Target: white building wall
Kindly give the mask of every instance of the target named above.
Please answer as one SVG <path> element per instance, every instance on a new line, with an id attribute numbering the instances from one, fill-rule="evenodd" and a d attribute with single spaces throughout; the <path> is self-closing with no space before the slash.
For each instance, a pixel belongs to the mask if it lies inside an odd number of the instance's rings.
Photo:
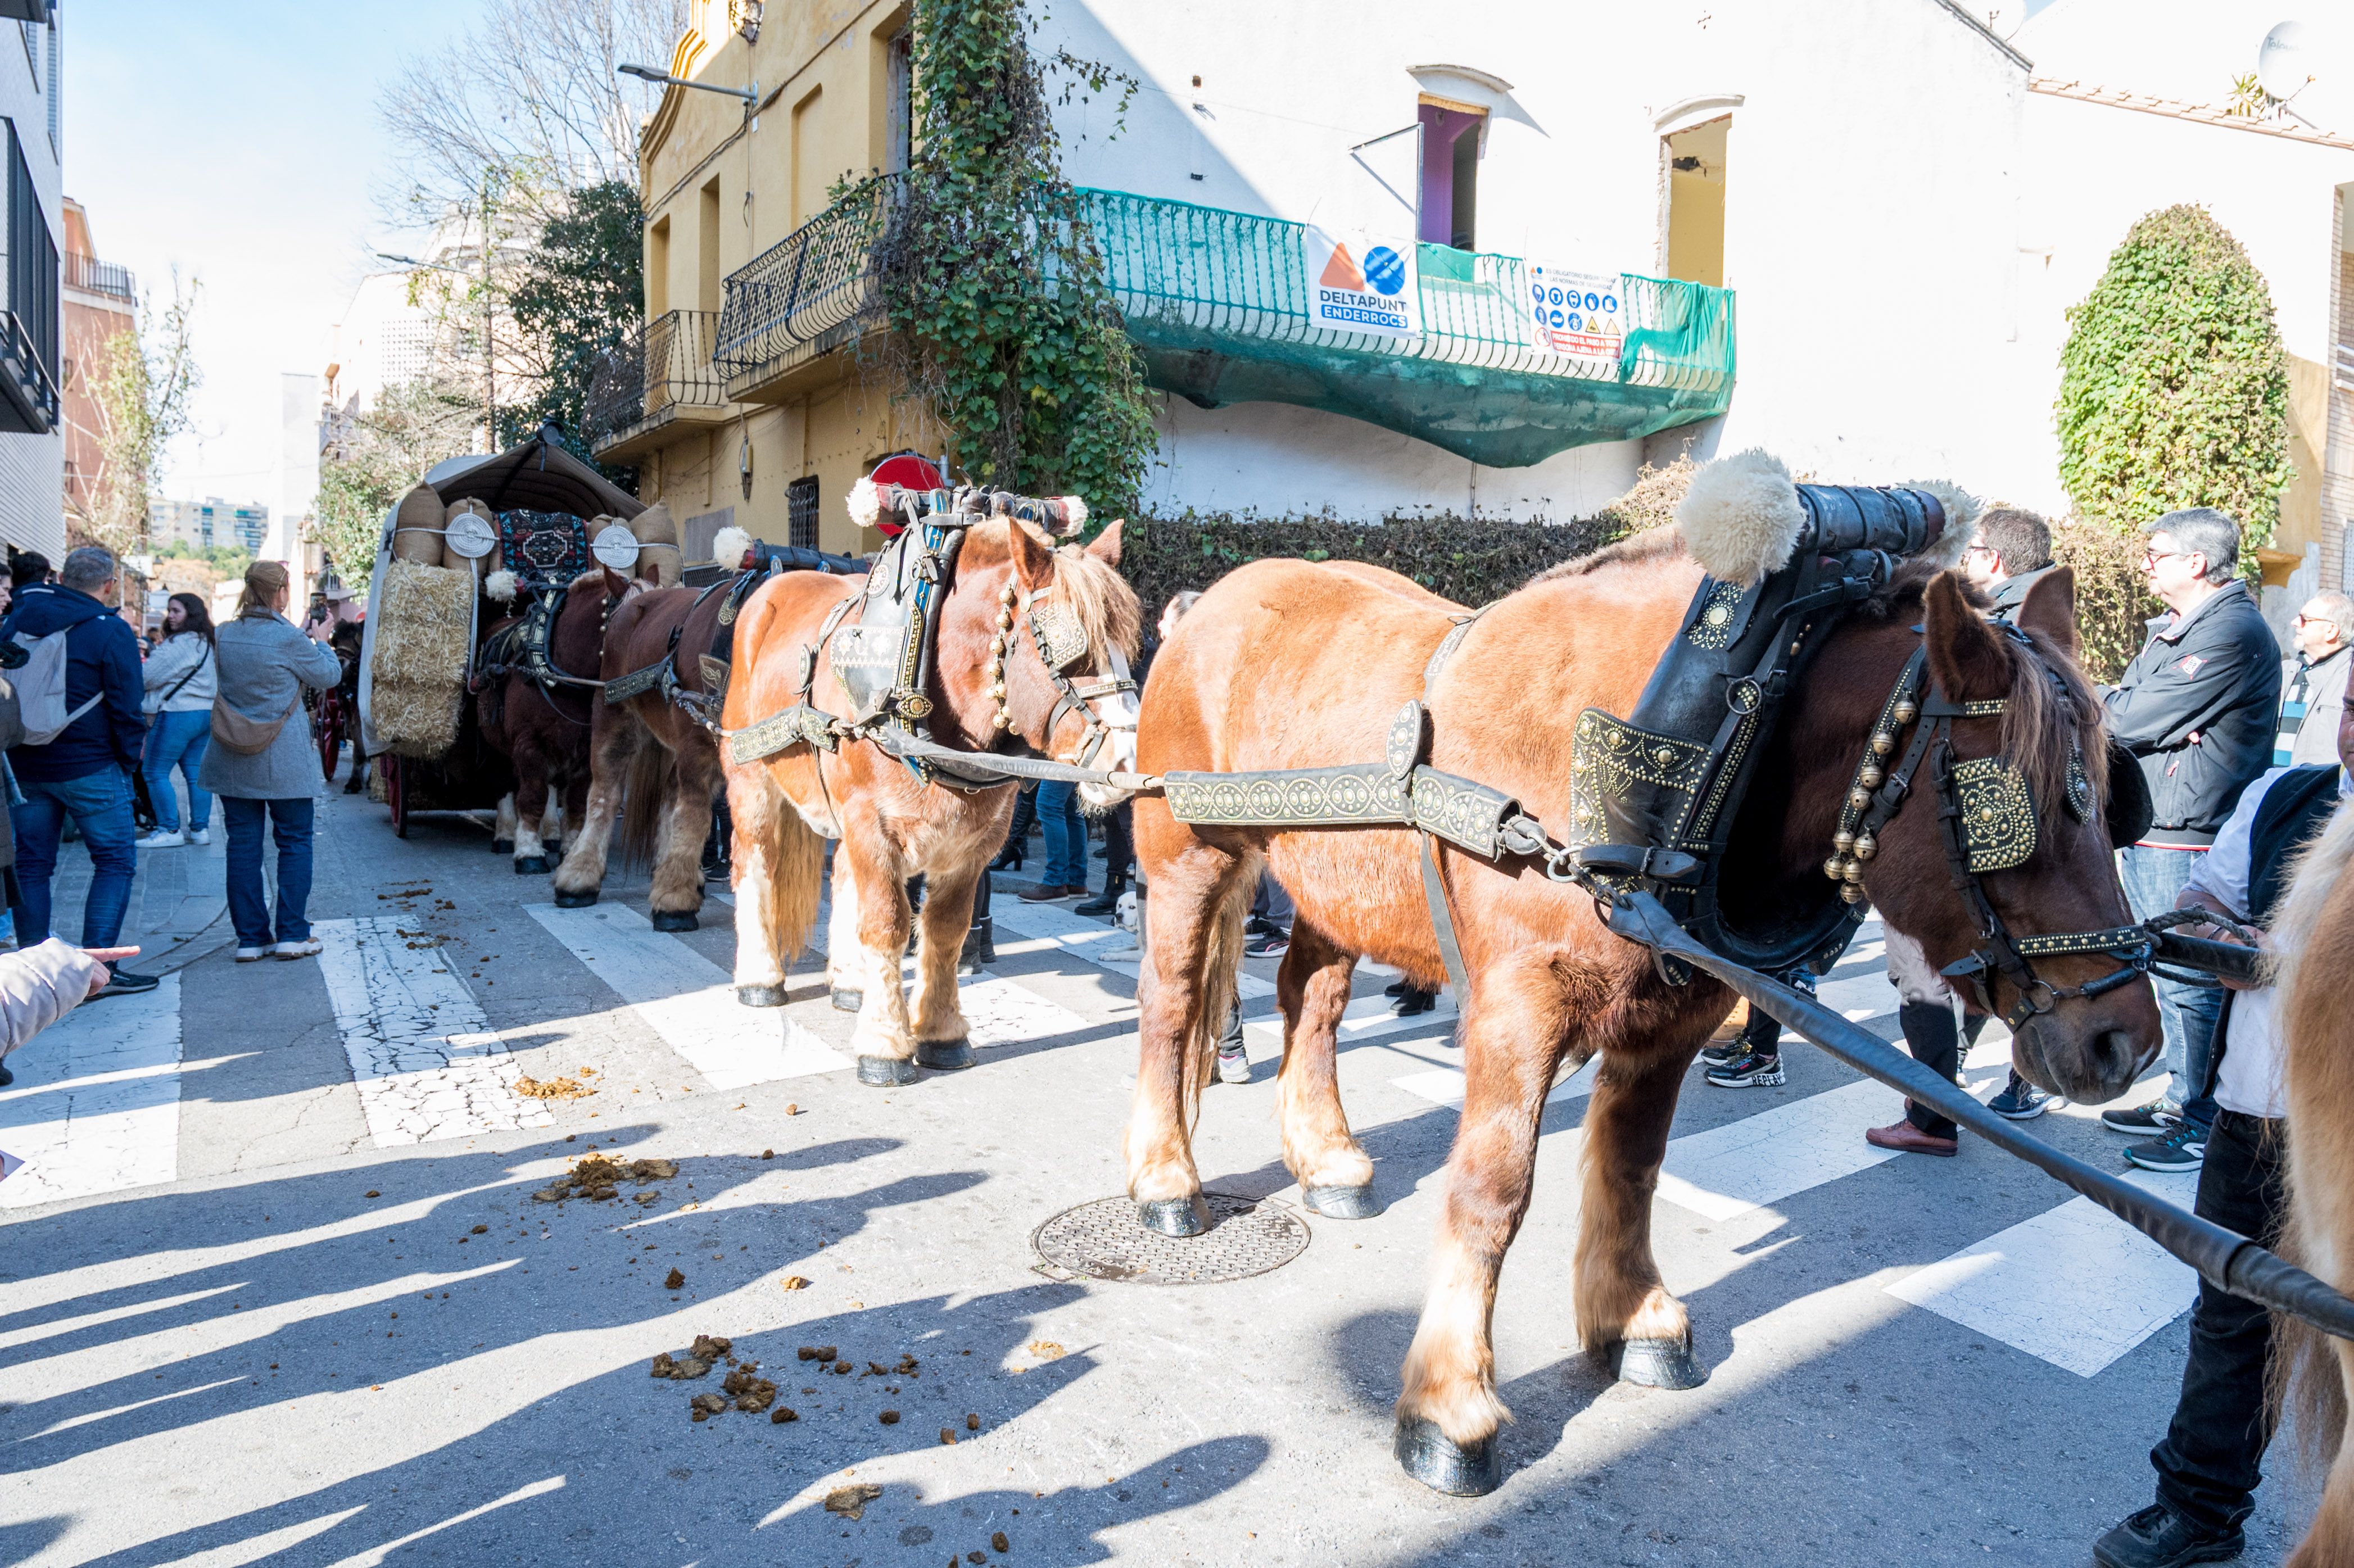
<path id="1" fill-rule="evenodd" d="M 35 25 L 20 45 L 18 24 L 10 22 L 0 34 L 0 115 L 12 120 L 54 244 L 63 252 L 63 203 L 60 165 L 51 107 L 44 89 L 54 86 L 61 51 L 51 47 L 50 28 Z M 60 562 L 66 547 L 63 503 L 64 440 L 61 429 L 40 435 L 0 433 L 0 539 Z"/>

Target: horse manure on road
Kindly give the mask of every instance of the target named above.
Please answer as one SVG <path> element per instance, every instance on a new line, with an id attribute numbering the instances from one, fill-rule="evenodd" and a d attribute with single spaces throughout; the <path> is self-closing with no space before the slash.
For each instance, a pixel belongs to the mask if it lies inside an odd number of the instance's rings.
<path id="1" fill-rule="evenodd" d="M 804 1361 L 814 1361 L 830 1362 L 836 1358 L 838 1347 L 829 1346 L 821 1348 L 803 1346 L 797 1352 L 798 1359 Z"/>
<path id="2" fill-rule="evenodd" d="M 728 1407 L 726 1399 L 719 1394 L 706 1393 L 694 1396 L 690 1403 L 691 1420 L 698 1423 L 707 1420 L 711 1415 L 722 1413 Z"/>
<path id="3" fill-rule="evenodd" d="M 786 1277 L 781 1282 L 781 1288 L 788 1291 L 793 1291 L 808 1288 L 811 1282 L 804 1277 L 795 1275 Z"/>
<path id="4" fill-rule="evenodd" d="M 772 1424 L 783 1424 L 799 1420 L 798 1413 L 790 1407 L 779 1405 L 770 1412 L 770 1420 Z"/>
<path id="5" fill-rule="evenodd" d="M 585 1197 L 597 1202 L 610 1201 L 618 1196 L 619 1184 L 631 1180 L 641 1186 L 677 1177 L 680 1169 L 675 1161 L 663 1159 L 642 1159 L 620 1162 L 601 1154 L 589 1154 L 578 1160 L 572 1168 L 548 1186 L 534 1193 L 535 1202 L 561 1202 L 574 1197 Z"/>
<path id="6" fill-rule="evenodd" d="M 882 1496 L 884 1489 L 877 1485 L 860 1483 L 832 1489 L 825 1497 L 823 1506 L 825 1510 L 855 1520 L 861 1520 L 864 1507 Z"/>
<path id="7" fill-rule="evenodd" d="M 597 1091 L 570 1076 L 560 1076 L 548 1080 L 537 1080 L 526 1075 L 517 1076 L 515 1091 L 523 1097 L 544 1101 L 584 1097 L 593 1095 Z"/>
<path id="8" fill-rule="evenodd" d="M 682 1270 L 673 1267 L 664 1279 L 664 1289 L 676 1290 L 683 1288 L 685 1283 L 685 1277 Z"/>
<path id="9" fill-rule="evenodd" d="M 773 1381 L 753 1375 L 755 1367 L 746 1366 L 730 1372 L 723 1383 L 724 1391 L 734 1398 L 736 1409 L 746 1414 L 758 1414 L 768 1409 L 775 1400 L 778 1391 Z"/>

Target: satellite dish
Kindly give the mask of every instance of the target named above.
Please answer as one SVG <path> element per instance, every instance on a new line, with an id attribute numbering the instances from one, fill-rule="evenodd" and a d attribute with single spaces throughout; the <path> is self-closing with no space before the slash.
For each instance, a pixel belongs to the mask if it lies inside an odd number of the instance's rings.
<path id="1" fill-rule="evenodd" d="M 468 559 L 479 559 L 487 556 L 495 548 L 498 542 L 496 533 L 488 520 L 472 512 L 451 518 L 445 530 L 445 541 L 453 552 Z"/>
<path id="2" fill-rule="evenodd" d="M 2269 97 L 2281 101 L 2291 101 L 2317 78 L 2321 61 L 2320 41 L 2306 25 L 2295 19 L 2277 24 L 2265 36 L 2259 50 L 2256 70 L 2258 81 Z"/>
<path id="3" fill-rule="evenodd" d="M 626 573 L 634 568 L 640 543 L 626 526 L 615 523 L 599 532 L 591 543 L 591 553 L 600 564 L 617 572 Z"/>

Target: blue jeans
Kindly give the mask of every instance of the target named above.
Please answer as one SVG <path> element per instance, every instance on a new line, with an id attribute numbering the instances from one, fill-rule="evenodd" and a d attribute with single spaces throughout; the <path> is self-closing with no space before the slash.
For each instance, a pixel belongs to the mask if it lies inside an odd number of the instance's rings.
<path id="1" fill-rule="evenodd" d="M 1041 881 L 1046 885 L 1082 886 L 1086 880 L 1087 834 L 1075 783 L 1045 780 L 1035 789 L 1036 810 L 1045 843 L 1045 863 Z"/>
<path id="2" fill-rule="evenodd" d="M 136 870 L 133 796 L 126 774 L 112 765 L 69 781 L 43 782 L 17 779 L 25 800 L 9 808 L 16 843 L 16 869 L 22 902 L 12 908 L 19 946 L 28 948 L 48 938 L 51 925 L 51 885 L 64 821 L 71 816 L 92 859 L 92 879 L 84 907 L 80 946 L 113 947 L 122 930 Z"/>
<path id="3" fill-rule="evenodd" d="M 142 766 L 160 829 L 173 832 L 181 829 L 177 798 L 170 779 L 176 766 L 186 781 L 189 800 L 188 830 L 200 831 L 209 827 L 212 811 L 212 796 L 199 786 L 198 777 L 210 740 L 210 715 L 208 711 L 159 713 L 148 732 Z"/>
<path id="4" fill-rule="evenodd" d="M 2180 1107 L 2185 1119 L 2203 1129 L 2212 1126 L 2217 1107 L 2211 1093 L 2215 1062 L 2214 1038 L 2222 1006 L 2222 991 L 2160 978 L 2155 980 L 2165 1034 L 2165 1063 L 2172 1076 L 2165 1099 Z M 2124 886 L 2136 916 L 2144 920 L 2170 910 L 2206 851 L 2134 845 L 2121 851 Z"/>
<path id="5" fill-rule="evenodd" d="M 307 799 L 264 800 L 223 796 L 221 801 L 226 830 L 227 898 L 239 947 L 258 947 L 306 939 L 312 933 L 305 911 L 313 876 L 313 800 Z M 261 871 L 265 811 L 269 817 L 278 848 L 278 900 L 274 938 L 268 899 Z"/>

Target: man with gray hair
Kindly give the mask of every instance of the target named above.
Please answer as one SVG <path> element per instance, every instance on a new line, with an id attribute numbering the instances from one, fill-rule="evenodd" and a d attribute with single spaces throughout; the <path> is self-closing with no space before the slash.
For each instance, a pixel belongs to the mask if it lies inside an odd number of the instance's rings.
<path id="1" fill-rule="evenodd" d="M 10 900 L 19 946 L 36 946 L 51 934 L 51 886 L 64 821 L 71 816 L 91 856 L 92 876 L 83 912 L 80 946 L 112 948 L 124 920 L 136 867 L 131 771 L 139 766 L 145 737 L 143 682 L 136 635 L 113 608 L 119 598 L 117 564 L 111 551 L 86 546 L 68 554 L 56 583 L 26 588 L 0 624 L 0 641 L 31 642 L 60 634 L 66 637 L 62 697 L 69 721 L 44 742 L 27 741 L 10 749 L 9 762 L 25 800 L 9 807 L 18 851 Z M 158 979 L 117 968 L 101 997 L 154 990 Z"/>
<path id="2" fill-rule="evenodd" d="M 2272 763 L 2274 767 L 2301 766 L 2333 760 L 2335 740 L 2345 703 L 2349 666 L 2354 666 L 2354 598 L 2339 591 L 2325 591 L 2310 598 L 2291 624 L 2296 654 L 2282 662 L 2283 695 Z"/>
<path id="3" fill-rule="evenodd" d="M 2171 610 L 2104 700 L 2112 736 L 2139 761 L 2156 812 L 2150 832 L 2121 853 L 2126 889 L 2137 916 L 2146 919 L 2171 910 L 2246 788 L 2271 762 L 2281 691 L 2281 652 L 2245 585 L 2236 578 L 2241 533 L 2232 517 L 2211 507 L 2171 511 L 2147 524 L 2143 568 L 2154 595 Z M 2221 993 L 2162 979 L 2157 982 L 2172 1081 L 2163 1099 L 2149 1107 L 2103 1113 L 2105 1127 L 2144 1139 L 2125 1150 L 2127 1160 L 2145 1169 L 2173 1172 L 2199 1170 L 2214 1115 L 2214 1033 Z"/>

